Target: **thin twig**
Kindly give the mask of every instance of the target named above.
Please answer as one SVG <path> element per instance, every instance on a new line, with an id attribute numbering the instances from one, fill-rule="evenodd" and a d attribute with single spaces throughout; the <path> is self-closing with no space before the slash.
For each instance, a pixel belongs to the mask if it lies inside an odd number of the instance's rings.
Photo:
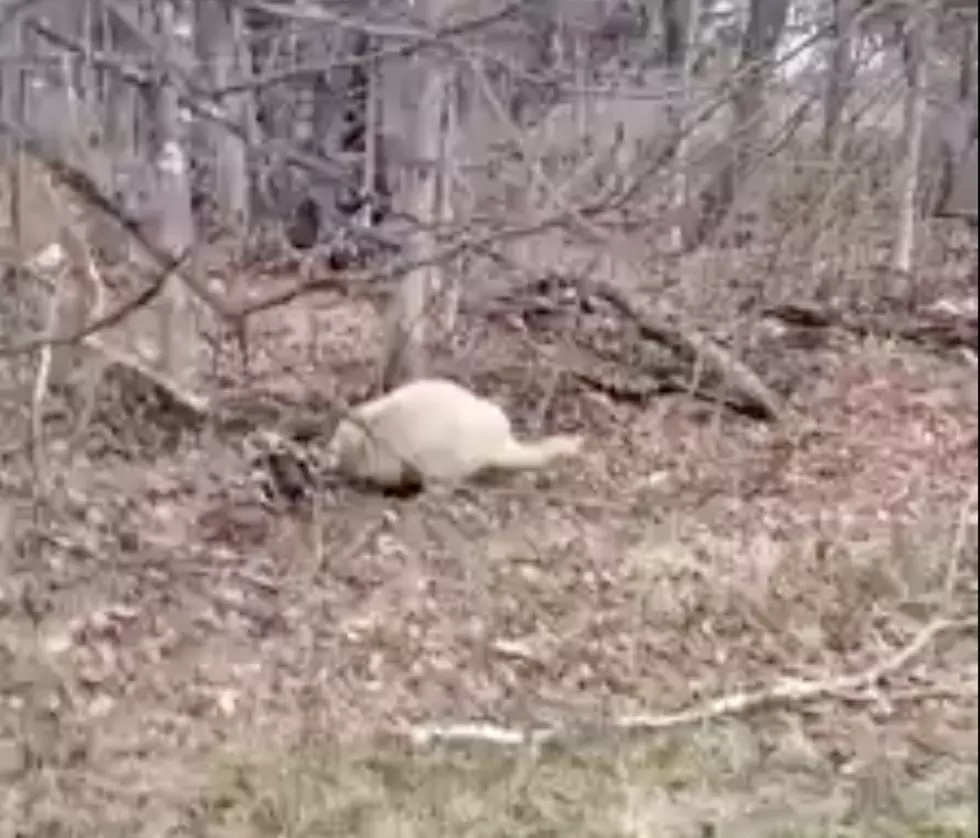
<path id="1" fill-rule="evenodd" d="M 652 732 L 701 723 L 725 716 L 748 713 L 766 706 L 807 703 L 823 698 L 853 699 L 854 692 L 868 689 L 903 668 L 942 633 L 953 630 L 977 629 L 977 618 L 954 621 L 939 617 L 922 628 L 911 641 L 892 655 L 857 673 L 814 681 L 788 679 L 759 690 L 732 693 L 680 712 L 658 715 L 637 715 L 620 717 L 604 728 L 607 732 L 629 733 Z M 430 723 L 413 727 L 410 732 L 411 741 L 418 746 L 437 742 L 481 741 L 509 746 L 524 744 L 539 746 L 574 734 L 577 730 L 563 725 L 527 731 L 489 724 L 455 723 L 444 724 Z"/>

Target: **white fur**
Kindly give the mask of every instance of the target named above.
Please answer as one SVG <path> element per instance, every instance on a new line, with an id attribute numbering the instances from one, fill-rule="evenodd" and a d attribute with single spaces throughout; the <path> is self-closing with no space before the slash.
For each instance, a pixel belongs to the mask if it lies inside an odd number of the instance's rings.
<path id="1" fill-rule="evenodd" d="M 510 420 L 498 405 L 449 380 L 441 379 L 419 379 L 356 407 L 339 424 L 329 446 L 329 459 L 341 474 L 386 488 L 435 482 L 454 483 L 491 471 L 538 470 L 559 457 L 573 456 L 581 448 L 582 440 L 577 436 L 557 435 L 535 442 L 520 442 L 513 437 Z"/>

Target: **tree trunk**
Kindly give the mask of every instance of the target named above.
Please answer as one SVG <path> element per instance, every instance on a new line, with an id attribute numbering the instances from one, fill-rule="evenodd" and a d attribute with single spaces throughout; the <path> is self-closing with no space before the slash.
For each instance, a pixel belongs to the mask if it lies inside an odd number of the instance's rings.
<path id="1" fill-rule="evenodd" d="M 741 80 L 736 83 L 732 98 L 733 123 L 729 159 L 705 195 L 703 201 L 702 214 L 693 246 L 702 244 L 719 229 L 730 211 L 750 167 L 753 152 L 757 151 L 758 139 L 765 121 L 765 85 L 774 51 L 784 31 L 788 12 L 789 0 L 751 0 L 747 25 L 743 37 L 738 73 Z"/>
<path id="2" fill-rule="evenodd" d="M 199 52 L 213 86 L 220 90 L 232 82 L 240 80 L 250 63 L 245 37 L 243 12 L 240 6 L 228 0 L 203 0 L 198 4 Z M 246 145 L 240 137 L 216 123 L 210 123 L 208 127 L 210 151 L 215 163 L 215 203 L 222 223 L 240 236 L 247 233 L 249 222 L 249 201 L 250 195 Z M 241 92 L 221 97 L 225 117 L 231 122 L 244 129 L 248 115 L 248 95 Z"/>
<path id="3" fill-rule="evenodd" d="M 925 110 L 926 62 L 930 40 L 932 20 L 930 13 L 912 16 L 905 22 L 902 43 L 906 85 L 903 111 L 904 135 L 903 152 L 896 178 L 897 224 L 892 259 L 893 269 L 906 273 L 911 270 L 915 233 L 915 224 Z"/>
<path id="4" fill-rule="evenodd" d="M 665 0 L 663 5 L 666 78 L 669 87 L 667 117 L 670 135 L 678 139 L 672 151 L 672 170 L 671 203 L 677 220 L 671 225 L 670 246 L 673 251 L 680 252 L 686 247 L 687 227 L 682 221 L 688 201 L 687 169 L 688 145 L 683 124 L 690 105 L 691 60 L 699 16 L 700 0 Z"/>
<path id="5" fill-rule="evenodd" d="M 422 163 L 413 185 L 413 214 L 419 225 L 411 238 L 410 247 L 411 258 L 421 260 L 433 259 L 436 249 L 434 231 L 439 212 L 438 165 L 450 69 L 442 64 L 439 58 L 418 57 L 418 70 L 423 76 L 416 124 L 414 158 Z M 410 272 L 404 279 L 396 294 L 390 313 L 379 384 L 380 391 L 385 392 L 404 382 L 423 375 L 426 368 L 426 313 L 428 297 L 432 289 L 442 287 L 440 267 L 435 264 L 427 264 Z M 419 10 L 432 30 L 439 24 L 441 0 L 428 0 Z"/>
<path id="6" fill-rule="evenodd" d="M 822 143 L 824 151 L 828 158 L 833 158 L 839 141 L 839 130 L 847 98 L 851 89 L 853 74 L 852 37 L 851 28 L 853 17 L 852 0 L 833 0 L 832 40 L 825 97 Z"/>
<path id="7" fill-rule="evenodd" d="M 3 143 L 3 160 L 9 176 L 9 222 L 13 239 L 18 247 L 23 247 L 24 219 L 24 158 L 20 143 L 10 134 L 6 134 Z M 26 109 L 25 87 L 26 83 L 26 71 L 16 62 L 7 62 L 2 69 L 2 81 L 3 101 L 0 107 L 4 120 L 13 124 L 24 124 Z M 17 21 L 11 21 L 0 35 L 0 43 L 9 54 L 18 55 L 22 47 L 22 37 L 21 24 Z"/>
<path id="8" fill-rule="evenodd" d="M 185 148 L 176 87 L 164 76 L 157 91 L 155 112 L 157 137 L 154 159 L 156 174 L 153 220 L 155 245 L 177 259 L 194 244 L 194 235 L 188 160 Z M 177 381 L 184 383 L 192 376 L 195 367 L 198 338 L 190 293 L 178 276 L 170 276 L 160 300 L 160 366 Z M 182 66 L 175 7 L 172 0 L 161 0 L 157 10 L 157 29 L 167 55 L 168 65 Z"/>

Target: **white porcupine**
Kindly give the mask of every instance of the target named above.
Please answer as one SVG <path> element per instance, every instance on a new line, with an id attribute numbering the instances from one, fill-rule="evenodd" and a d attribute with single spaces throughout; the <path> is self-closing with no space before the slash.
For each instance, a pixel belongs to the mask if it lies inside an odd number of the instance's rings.
<path id="1" fill-rule="evenodd" d="M 457 483 L 488 472 L 511 472 L 541 469 L 556 459 L 575 455 L 581 448 L 583 440 L 579 435 L 557 435 L 534 441 L 518 441 L 513 435 L 510 421 L 500 406 L 447 379 L 427 378 L 409 382 L 382 396 L 353 408 L 348 416 L 340 421 L 328 446 L 327 463 L 345 476 L 386 489 L 393 489 L 437 483 Z"/>

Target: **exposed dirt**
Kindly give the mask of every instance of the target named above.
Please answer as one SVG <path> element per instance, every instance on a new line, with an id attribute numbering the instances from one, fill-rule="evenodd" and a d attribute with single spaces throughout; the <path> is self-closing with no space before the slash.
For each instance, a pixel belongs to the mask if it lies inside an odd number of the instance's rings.
<path id="1" fill-rule="evenodd" d="M 313 513 L 276 516 L 262 506 L 240 451 L 193 434 L 128 453 L 93 425 L 84 453 L 48 455 L 55 488 L 40 498 L 25 464 L 8 455 L 2 479 L 0 609 L 0 835 L 177 835 L 217 748 L 227 744 L 270 750 L 328 730 L 341 739 L 406 730 L 413 722 L 486 719 L 516 725 L 676 710 L 729 691 L 758 688 L 784 677 L 816 678 L 864 669 L 908 641 L 932 616 L 976 617 L 977 370 L 963 356 L 836 333 L 818 346 L 757 345 L 746 353 L 756 371 L 789 397 L 790 415 L 779 429 L 676 395 L 640 406 L 616 402 L 561 371 L 584 357 L 564 330 L 529 330 L 514 318 L 468 318 L 434 366 L 499 399 L 522 429 L 581 430 L 591 440 L 582 461 L 473 492 L 398 500 L 344 492 L 328 495 Z M 861 758 L 872 729 L 876 748 L 902 751 L 911 766 L 926 753 L 970 754 L 976 739 L 976 632 L 946 634 L 872 695 L 858 694 L 801 717 L 810 738 L 842 765 Z M 325 296 L 260 316 L 253 331 L 252 388 L 291 397 L 312 390 L 328 398 L 357 399 L 370 388 L 379 321 L 371 302 Z"/>

